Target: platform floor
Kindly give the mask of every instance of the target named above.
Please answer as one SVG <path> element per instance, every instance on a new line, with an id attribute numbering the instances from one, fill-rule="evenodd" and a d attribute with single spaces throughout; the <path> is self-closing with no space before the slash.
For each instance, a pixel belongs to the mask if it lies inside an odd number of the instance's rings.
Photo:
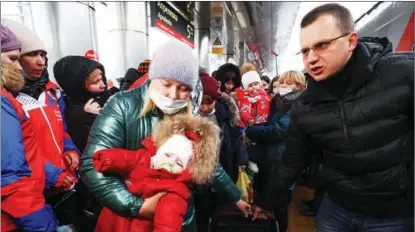
<path id="1" fill-rule="evenodd" d="M 301 206 L 301 200 L 311 200 L 313 197 L 314 191 L 306 187 L 302 186 L 296 186 L 293 195 L 293 199 L 289 206 L 289 213 L 288 232 L 316 232 L 315 219 L 314 217 L 304 217 L 299 214 L 299 210 Z"/>

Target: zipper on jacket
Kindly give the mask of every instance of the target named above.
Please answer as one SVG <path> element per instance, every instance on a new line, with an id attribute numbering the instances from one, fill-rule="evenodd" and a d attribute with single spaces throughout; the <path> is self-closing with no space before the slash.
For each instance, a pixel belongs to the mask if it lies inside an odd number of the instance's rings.
<path id="1" fill-rule="evenodd" d="M 55 137 L 55 135 L 51 125 L 47 116 L 43 109 L 42 105 L 40 108 L 40 109 L 48 125 L 52 138 L 57 149 L 60 154 L 63 155 L 61 150 L 59 146 Z"/>
<path id="2" fill-rule="evenodd" d="M 340 100 L 339 105 L 339 106 L 342 122 L 343 132 L 346 140 L 348 140 L 348 133 L 346 123 L 344 109 L 342 102 Z"/>

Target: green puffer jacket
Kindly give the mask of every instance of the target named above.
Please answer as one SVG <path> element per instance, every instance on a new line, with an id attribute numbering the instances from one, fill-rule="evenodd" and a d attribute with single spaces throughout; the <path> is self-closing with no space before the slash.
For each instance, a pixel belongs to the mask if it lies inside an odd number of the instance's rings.
<path id="1" fill-rule="evenodd" d="M 116 176 L 103 175 L 97 172 L 92 163 L 92 157 L 95 152 L 99 150 L 111 148 L 122 148 L 130 150 L 136 150 L 140 148 L 140 142 L 147 136 L 152 133 L 153 128 L 162 115 L 155 110 L 143 117 L 138 117 L 143 106 L 149 83 L 146 83 L 144 86 L 125 92 L 118 93 L 108 100 L 103 110 L 96 119 L 91 129 L 87 145 L 82 157 L 80 173 L 83 182 L 88 186 L 99 203 L 109 208 L 116 213 L 125 217 L 136 217 L 143 203 L 143 199 L 133 195 L 128 191 L 120 179 Z M 219 164 L 216 169 L 212 186 L 221 196 L 225 197 L 231 202 L 237 202 L 240 198 L 240 194 L 235 185 Z M 187 214 L 185 216 L 182 231 L 194 231 L 195 227 L 195 213 L 194 209 L 193 198 L 190 198 Z"/>

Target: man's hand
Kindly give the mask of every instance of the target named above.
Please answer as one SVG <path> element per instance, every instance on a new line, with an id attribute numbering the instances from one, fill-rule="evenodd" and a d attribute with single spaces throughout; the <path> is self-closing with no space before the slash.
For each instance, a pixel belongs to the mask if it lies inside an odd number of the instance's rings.
<path id="1" fill-rule="evenodd" d="M 79 156 L 77 152 L 72 150 L 64 153 L 64 159 L 65 163 L 71 172 L 78 168 L 79 162 Z"/>
<path id="2" fill-rule="evenodd" d="M 152 197 L 144 199 L 144 202 L 139 211 L 139 216 L 144 218 L 148 220 L 153 220 L 154 215 L 156 207 L 160 198 L 166 194 L 166 192 L 162 192 L 157 194 Z"/>
<path id="3" fill-rule="evenodd" d="M 245 217 L 248 217 L 248 214 L 251 213 L 251 206 L 246 202 L 242 200 L 239 200 L 236 204 L 236 205 L 240 211 L 244 214 Z"/>
<path id="4" fill-rule="evenodd" d="M 245 171 L 246 167 L 246 165 L 240 165 L 238 168 L 239 172 Z"/>

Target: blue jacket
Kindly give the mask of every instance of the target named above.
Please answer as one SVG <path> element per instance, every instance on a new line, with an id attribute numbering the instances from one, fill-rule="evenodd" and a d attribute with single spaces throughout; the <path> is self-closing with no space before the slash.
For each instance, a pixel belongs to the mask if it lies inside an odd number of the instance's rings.
<path id="1" fill-rule="evenodd" d="M 43 193 L 45 187 L 49 188 L 55 185 L 59 175 L 63 170 L 56 167 L 49 162 L 45 161 L 38 149 L 37 139 L 33 134 L 31 123 L 36 123 L 31 121 L 22 109 L 20 103 L 8 92 L 2 89 L 1 122 L 1 131 L 2 135 L 1 146 L 1 167 L 2 225 L 3 229 L 18 228 L 27 231 L 55 231 L 57 227 L 58 223 L 53 211 L 50 205 L 46 205 Z"/>
<path id="2" fill-rule="evenodd" d="M 262 160 L 266 159 L 268 163 L 269 162 L 275 162 L 280 160 L 285 147 L 285 143 L 284 141 L 288 133 L 289 124 L 290 118 L 290 111 L 289 107 L 282 107 L 282 100 L 277 97 L 273 97 L 271 104 L 271 111 L 268 118 L 267 122 L 264 124 L 251 126 L 246 128 L 245 133 L 248 139 L 250 139 L 252 142 L 248 149 L 249 154 L 253 156 L 258 156 L 255 160 Z"/>

